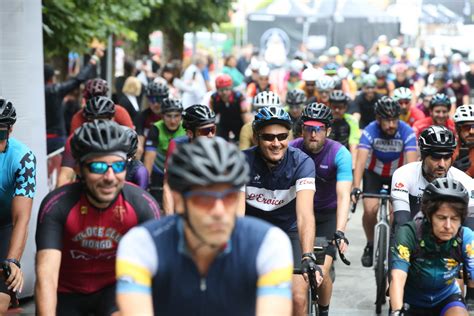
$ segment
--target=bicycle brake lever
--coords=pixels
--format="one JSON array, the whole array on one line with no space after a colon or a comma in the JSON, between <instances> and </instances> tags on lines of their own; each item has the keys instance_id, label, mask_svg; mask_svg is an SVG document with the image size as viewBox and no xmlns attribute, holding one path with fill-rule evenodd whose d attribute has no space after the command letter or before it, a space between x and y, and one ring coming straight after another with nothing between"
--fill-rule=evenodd
<instances>
[{"instance_id":1,"label":"bicycle brake lever","mask_svg":"<svg viewBox=\"0 0 474 316\"><path fill-rule=\"evenodd\" d=\"M340 241L338 239L334 239L339 256L342 262L346 265L351 265L351 263L345 256L341 251L339 245L340 247Z\"/></svg>"}]
</instances>

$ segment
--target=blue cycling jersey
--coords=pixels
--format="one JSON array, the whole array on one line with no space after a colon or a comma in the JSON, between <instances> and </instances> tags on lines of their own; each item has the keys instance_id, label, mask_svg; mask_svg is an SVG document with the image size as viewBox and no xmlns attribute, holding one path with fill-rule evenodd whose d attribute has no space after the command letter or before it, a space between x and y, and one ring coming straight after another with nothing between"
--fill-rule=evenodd
<instances>
[{"instance_id":1,"label":"blue cycling jersey","mask_svg":"<svg viewBox=\"0 0 474 316\"><path fill-rule=\"evenodd\" d=\"M375 173L383 177L390 177L396 169L404 164L404 153L410 151L416 151L417 149L415 134L410 126L403 121L399 121L398 129L394 136L389 137L383 134L379 124L377 121L372 121L364 130L362 134L358 148L366 149L370 151L370 155L367 161L366 169Z\"/></svg>"},{"instance_id":2,"label":"blue cycling jersey","mask_svg":"<svg viewBox=\"0 0 474 316\"><path fill-rule=\"evenodd\" d=\"M334 210L337 206L336 182L341 181L347 181L352 182L352 157L349 151L340 143L331 139L327 139L320 152L315 154L307 151L305 151L303 138L299 138L290 142L290 146L301 149L313 159L315 165L316 171L315 177L316 181L316 192L314 198L314 210L317 212L323 212L329 210Z\"/></svg>"},{"instance_id":3,"label":"blue cycling jersey","mask_svg":"<svg viewBox=\"0 0 474 316\"><path fill-rule=\"evenodd\" d=\"M313 161L302 151L293 147L288 147L286 152L281 162L275 167L270 169L262 158L260 150L255 146L244 151L248 163L252 167L250 171L250 180L245 187L246 199L246 215L254 216L265 220L277 226L286 232L297 230L296 221L296 193L301 190L315 190L315 169Z\"/></svg>"},{"instance_id":4,"label":"blue cycling jersey","mask_svg":"<svg viewBox=\"0 0 474 316\"><path fill-rule=\"evenodd\" d=\"M23 196L32 199L34 196L36 183L35 179L36 173L36 159L34 155L28 147L14 138L10 136L6 151L0 154L0 226L11 225L11 207L12 201L15 196Z\"/></svg>"}]
</instances>

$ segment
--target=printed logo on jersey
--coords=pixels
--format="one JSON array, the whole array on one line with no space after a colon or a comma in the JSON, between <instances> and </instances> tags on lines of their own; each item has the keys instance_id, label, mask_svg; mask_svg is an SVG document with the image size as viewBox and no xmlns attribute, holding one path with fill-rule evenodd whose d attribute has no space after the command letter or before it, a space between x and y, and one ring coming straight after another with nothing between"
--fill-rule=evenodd
<instances>
[{"instance_id":1,"label":"printed logo on jersey","mask_svg":"<svg viewBox=\"0 0 474 316\"><path fill-rule=\"evenodd\" d=\"M395 188L396 188L400 189L404 187L404 184L400 182L398 182L395 184Z\"/></svg>"},{"instance_id":2,"label":"printed logo on jersey","mask_svg":"<svg viewBox=\"0 0 474 316\"><path fill-rule=\"evenodd\" d=\"M289 203L296 198L296 189L294 185L287 190L268 190L263 188L259 188L248 186L246 188L246 203L254 207L263 211L273 211ZM314 185L314 178L313 180L313 187Z\"/></svg>"},{"instance_id":3,"label":"printed logo on jersey","mask_svg":"<svg viewBox=\"0 0 474 316\"><path fill-rule=\"evenodd\" d=\"M296 192L300 191L301 190L311 190L315 191L315 178L303 178L296 180Z\"/></svg>"},{"instance_id":4,"label":"printed logo on jersey","mask_svg":"<svg viewBox=\"0 0 474 316\"><path fill-rule=\"evenodd\" d=\"M75 242L80 242L81 247L91 249L110 249L114 248L114 242L116 246L123 235L115 229L110 227L98 226L89 226L77 234L71 239Z\"/></svg>"},{"instance_id":5,"label":"printed logo on jersey","mask_svg":"<svg viewBox=\"0 0 474 316\"><path fill-rule=\"evenodd\" d=\"M82 251L78 250L70 250L71 257L74 259L92 260L103 259L107 259L107 260L111 259L115 259L116 255L116 250L111 251L101 252L96 255L92 255L92 254Z\"/></svg>"},{"instance_id":6,"label":"printed logo on jersey","mask_svg":"<svg viewBox=\"0 0 474 316\"><path fill-rule=\"evenodd\" d=\"M407 262L411 261L410 260L410 252L408 247L402 245L398 245L397 248L399 257Z\"/></svg>"},{"instance_id":7,"label":"printed logo on jersey","mask_svg":"<svg viewBox=\"0 0 474 316\"><path fill-rule=\"evenodd\" d=\"M20 165L19 169L15 173L16 180L15 193L16 196L24 196L29 198L33 198L35 193L35 187L36 183L35 179L36 173L36 159L33 153L30 151L24 155L20 161Z\"/></svg>"},{"instance_id":8,"label":"printed logo on jersey","mask_svg":"<svg viewBox=\"0 0 474 316\"><path fill-rule=\"evenodd\" d=\"M405 187L405 186L402 182L399 182L395 183L395 184L392 190L393 191L397 191L405 193L408 193L408 191Z\"/></svg>"},{"instance_id":9,"label":"printed logo on jersey","mask_svg":"<svg viewBox=\"0 0 474 316\"><path fill-rule=\"evenodd\" d=\"M253 180L254 182L259 183L260 183L260 178L262 177L258 174L256 174Z\"/></svg>"},{"instance_id":10,"label":"printed logo on jersey","mask_svg":"<svg viewBox=\"0 0 474 316\"><path fill-rule=\"evenodd\" d=\"M402 152L403 150L404 145L402 140L400 139L386 139L376 138L374 141L373 146L374 150L377 150L381 152L387 153L398 152Z\"/></svg>"},{"instance_id":11,"label":"printed logo on jersey","mask_svg":"<svg viewBox=\"0 0 474 316\"><path fill-rule=\"evenodd\" d=\"M329 167L326 165L320 165L320 168L324 169L328 169Z\"/></svg>"},{"instance_id":12,"label":"printed logo on jersey","mask_svg":"<svg viewBox=\"0 0 474 316\"><path fill-rule=\"evenodd\" d=\"M468 257L470 258L474 258L474 242L473 240L470 244L466 244L466 246L465 251Z\"/></svg>"}]
</instances>

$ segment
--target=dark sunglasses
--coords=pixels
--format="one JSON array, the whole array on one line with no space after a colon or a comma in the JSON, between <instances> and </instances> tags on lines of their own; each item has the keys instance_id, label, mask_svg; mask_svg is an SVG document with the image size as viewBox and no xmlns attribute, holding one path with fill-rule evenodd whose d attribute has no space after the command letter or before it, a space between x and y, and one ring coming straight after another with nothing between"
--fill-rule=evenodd
<instances>
[{"instance_id":1,"label":"dark sunglasses","mask_svg":"<svg viewBox=\"0 0 474 316\"><path fill-rule=\"evenodd\" d=\"M469 124L465 124L461 125L461 130L464 132L470 131L470 130L474 129L474 124L472 123L467 123Z\"/></svg>"},{"instance_id":2,"label":"dark sunglasses","mask_svg":"<svg viewBox=\"0 0 474 316\"><path fill-rule=\"evenodd\" d=\"M225 206L227 206L236 201L240 190L237 188L231 188L221 192L207 191L190 191L183 193L184 198L190 199L192 203L196 205L210 210L217 200L222 200Z\"/></svg>"},{"instance_id":3,"label":"dark sunglasses","mask_svg":"<svg viewBox=\"0 0 474 316\"><path fill-rule=\"evenodd\" d=\"M283 141L287 139L289 135L288 133L272 134L263 133L258 136L263 140L269 142L273 142L275 138L279 141Z\"/></svg>"},{"instance_id":4,"label":"dark sunglasses","mask_svg":"<svg viewBox=\"0 0 474 316\"><path fill-rule=\"evenodd\" d=\"M91 162L86 165L91 173L100 174L104 174L109 170L107 169L112 168L113 172L116 173L120 173L125 171L126 167L126 161L119 161L109 164L105 162L97 161L93 162Z\"/></svg>"},{"instance_id":5,"label":"dark sunglasses","mask_svg":"<svg viewBox=\"0 0 474 316\"><path fill-rule=\"evenodd\" d=\"M2 141L8 139L9 135L9 130L7 129L5 130L0 130L0 141Z\"/></svg>"},{"instance_id":6,"label":"dark sunglasses","mask_svg":"<svg viewBox=\"0 0 474 316\"><path fill-rule=\"evenodd\" d=\"M196 133L200 136L206 136L210 134L215 134L216 130L216 126L210 126L212 127L201 128L197 129Z\"/></svg>"},{"instance_id":7,"label":"dark sunglasses","mask_svg":"<svg viewBox=\"0 0 474 316\"><path fill-rule=\"evenodd\" d=\"M442 160L440 159L447 160L452 158L452 153L432 153L431 155L432 159L437 160Z\"/></svg>"},{"instance_id":8,"label":"dark sunglasses","mask_svg":"<svg viewBox=\"0 0 474 316\"><path fill-rule=\"evenodd\" d=\"M154 103L161 103L165 98L166 97L149 96L148 98L149 102Z\"/></svg>"},{"instance_id":9,"label":"dark sunglasses","mask_svg":"<svg viewBox=\"0 0 474 316\"><path fill-rule=\"evenodd\" d=\"M402 99L397 102L400 104L410 104L411 103L410 100Z\"/></svg>"},{"instance_id":10,"label":"dark sunglasses","mask_svg":"<svg viewBox=\"0 0 474 316\"><path fill-rule=\"evenodd\" d=\"M314 132L316 132L317 133L326 131L326 127L324 126L313 126L303 125L303 129L305 133L312 134Z\"/></svg>"}]
</instances>

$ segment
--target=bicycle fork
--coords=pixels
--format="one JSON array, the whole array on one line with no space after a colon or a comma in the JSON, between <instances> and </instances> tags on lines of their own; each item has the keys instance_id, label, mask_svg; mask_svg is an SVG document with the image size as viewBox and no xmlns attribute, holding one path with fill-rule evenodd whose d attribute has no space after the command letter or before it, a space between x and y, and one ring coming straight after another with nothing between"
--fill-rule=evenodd
<instances>
[{"instance_id":1,"label":"bicycle fork","mask_svg":"<svg viewBox=\"0 0 474 316\"><path fill-rule=\"evenodd\" d=\"M386 240L384 267L386 272L387 270L388 272L388 261L390 230L390 226L386 220L382 218L382 220L378 222L375 226L374 231L375 231L374 242L374 250L378 248L378 244L380 236L381 227L385 225L385 233L386 237L385 242ZM373 267L376 268L376 264L377 256L373 255Z\"/></svg>"}]
</instances>

